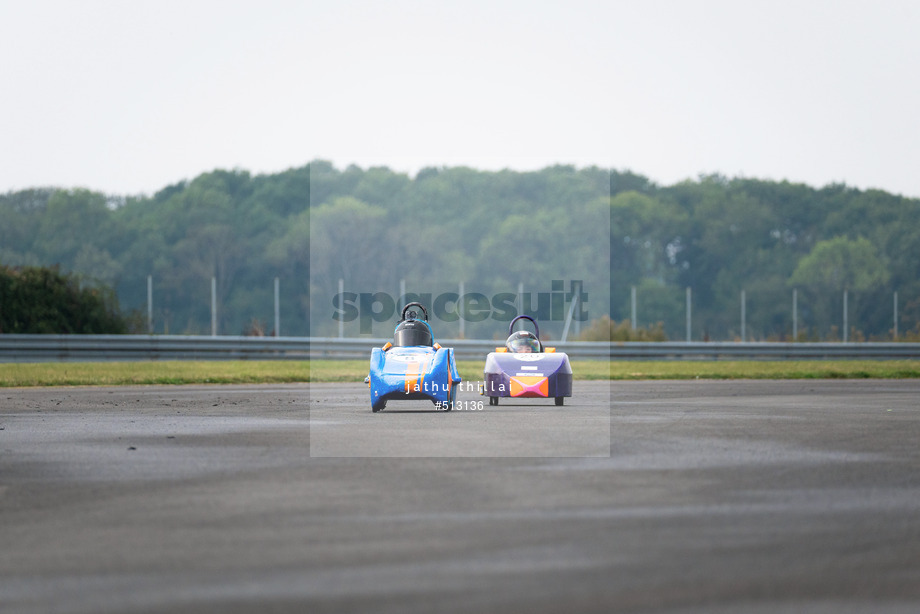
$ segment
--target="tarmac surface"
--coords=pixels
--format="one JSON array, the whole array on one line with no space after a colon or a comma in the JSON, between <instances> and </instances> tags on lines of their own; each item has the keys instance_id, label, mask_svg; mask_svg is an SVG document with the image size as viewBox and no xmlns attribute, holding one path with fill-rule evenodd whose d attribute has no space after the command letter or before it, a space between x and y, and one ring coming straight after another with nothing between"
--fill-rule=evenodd
<instances>
[{"instance_id":1,"label":"tarmac surface","mask_svg":"<svg viewBox=\"0 0 920 614\"><path fill-rule=\"evenodd\" d=\"M446 413L423 401L392 402L378 415L370 411L367 388L362 384L0 389L0 613L302 612L717 612L913 613L920 610L920 380L863 380L857 381L578 382L564 408L547 401L505 401L492 408L472 391L461 392L462 409Z\"/></svg>"}]
</instances>

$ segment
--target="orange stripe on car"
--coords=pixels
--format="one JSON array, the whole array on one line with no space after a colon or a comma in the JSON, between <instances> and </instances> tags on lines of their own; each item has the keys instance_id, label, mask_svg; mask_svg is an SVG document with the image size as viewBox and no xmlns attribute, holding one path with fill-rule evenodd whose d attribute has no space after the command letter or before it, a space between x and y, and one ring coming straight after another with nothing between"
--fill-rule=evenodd
<instances>
[{"instance_id":1,"label":"orange stripe on car","mask_svg":"<svg viewBox=\"0 0 920 614\"><path fill-rule=\"evenodd\" d=\"M421 363L418 361L411 361L407 363L405 381L405 391L407 394L421 388L419 378L421 374Z\"/></svg>"}]
</instances>

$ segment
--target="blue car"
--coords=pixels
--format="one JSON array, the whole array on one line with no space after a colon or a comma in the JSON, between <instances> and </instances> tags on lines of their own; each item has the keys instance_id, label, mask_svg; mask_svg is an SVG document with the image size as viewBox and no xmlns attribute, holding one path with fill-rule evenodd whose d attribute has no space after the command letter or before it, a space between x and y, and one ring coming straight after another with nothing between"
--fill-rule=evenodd
<instances>
[{"instance_id":1,"label":"blue car","mask_svg":"<svg viewBox=\"0 0 920 614\"><path fill-rule=\"evenodd\" d=\"M370 371L366 381L370 389L371 408L374 413L383 410L389 400L431 400L437 408L449 411L453 409L461 379L456 366L453 348L445 348L434 342L426 308L418 302L407 303L401 313L401 318L395 329L393 343L387 343L381 348L373 348L370 360ZM419 313L409 308L420 308L423 319L419 319Z\"/></svg>"}]
</instances>

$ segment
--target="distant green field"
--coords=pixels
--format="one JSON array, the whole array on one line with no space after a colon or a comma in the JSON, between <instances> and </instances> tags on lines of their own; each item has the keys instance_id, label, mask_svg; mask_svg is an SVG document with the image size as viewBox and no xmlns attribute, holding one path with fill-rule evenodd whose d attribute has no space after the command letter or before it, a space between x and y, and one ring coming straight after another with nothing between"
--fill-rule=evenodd
<instances>
[{"instance_id":1,"label":"distant green field","mask_svg":"<svg viewBox=\"0 0 920 614\"><path fill-rule=\"evenodd\" d=\"M145 385L328 382L362 382L368 371L368 360L321 360L317 361L168 361L133 362L12 363L0 363L0 387ZM612 361L583 360L572 362L575 379L605 380L702 379L848 379L871 378L920 378L920 361L905 360L869 361ZM461 377L468 381L482 380L483 361L458 361Z\"/></svg>"}]
</instances>

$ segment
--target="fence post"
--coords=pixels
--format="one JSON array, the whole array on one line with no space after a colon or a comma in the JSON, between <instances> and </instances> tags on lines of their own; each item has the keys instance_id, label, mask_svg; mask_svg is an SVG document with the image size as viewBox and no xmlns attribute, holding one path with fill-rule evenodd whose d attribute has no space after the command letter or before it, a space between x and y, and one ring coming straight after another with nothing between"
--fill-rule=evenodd
<instances>
[{"instance_id":1,"label":"fence post","mask_svg":"<svg viewBox=\"0 0 920 614\"><path fill-rule=\"evenodd\" d=\"M217 300L216 277L211 277L211 336L217 336Z\"/></svg>"},{"instance_id":2,"label":"fence post","mask_svg":"<svg viewBox=\"0 0 920 614\"><path fill-rule=\"evenodd\" d=\"M893 338L896 342L898 338L898 292L894 290L893 303L893 317L894 321L893 332Z\"/></svg>"},{"instance_id":3,"label":"fence post","mask_svg":"<svg viewBox=\"0 0 920 614\"><path fill-rule=\"evenodd\" d=\"M746 341L746 299L745 290L741 289L741 341L742 343Z\"/></svg>"},{"instance_id":4,"label":"fence post","mask_svg":"<svg viewBox=\"0 0 920 614\"><path fill-rule=\"evenodd\" d=\"M631 327L634 331L638 328L637 323L637 292L636 287L634 284L631 288Z\"/></svg>"},{"instance_id":5,"label":"fence post","mask_svg":"<svg viewBox=\"0 0 920 614\"><path fill-rule=\"evenodd\" d=\"M279 303L280 295L280 282L279 277L274 277L274 333L275 337L280 337L280 307Z\"/></svg>"},{"instance_id":6,"label":"fence post","mask_svg":"<svg viewBox=\"0 0 920 614\"><path fill-rule=\"evenodd\" d=\"M465 291L464 282L461 281L458 288L459 292L459 296L457 306L457 310L459 317L459 338L461 339L465 338L465 323L464 325L465 318L464 299L463 299Z\"/></svg>"},{"instance_id":7,"label":"fence post","mask_svg":"<svg viewBox=\"0 0 920 614\"><path fill-rule=\"evenodd\" d=\"M211 281L211 337L217 337L217 278L212 276Z\"/></svg>"},{"instance_id":8,"label":"fence post","mask_svg":"<svg viewBox=\"0 0 920 614\"><path fill-rule=\"evenodd\" d=\"M572 301L571 302L564 325L561 339L561 343L566 341L570 325L573 319L573 316L576 306L580 306L581 287L579 283L578 292L573 291ZM579 321L575 319L576 325L576 339L579 334Z\"/></svg>"},{"instance_id":9,"label":"fence post","mask_svg":"<svg viewBox=\"0 0 920 614\"><path fill-rule=\"evenodd\" d=\"M338 322L338 335L339 339L344 338L344 319L340 318ZM340 298L344 293L344 280L340 278L338 281L338 291Z\"/></svg>"},{"instance_id":10,"label":"fence post","mask_svg":"<svg viewBox=\"0 0 920 614\"><path fill-rule=\"evenodd\" d=\"M153 334L153 286L152 275L147 275L147 322L148 334Z\"/></svg>"},{"instance_id":11,"label":"fence post","mask_svg":"<svg viewBox=\"0 0 920 614\"><path fill-rule=\"evenodd\" d=\"M686 289L686 340L689 344L691 341L691 287L687 286Z\"/></svg>"},{"instance_id":12,"label":"fence post","mask_svg":"<svg viewBox=\"0 0 920 614\"><path fill-rule=\"evenodd\" d=\"M797 341L798 336L797 331L798 327L797 306L797 289L793 289L793 342Z\"/></svg>"},{"instance_id":13,"label":"fence post","mask_svg":"<svg viewBox=\"0 0 920 614\"><path fill-rule=\"evenodd\" d=\"M844 343L848 342L848 291L846 288L843 293L843 341Z\"/></svg>"}]
</instances>

